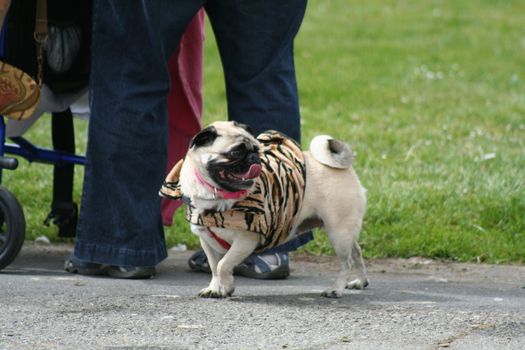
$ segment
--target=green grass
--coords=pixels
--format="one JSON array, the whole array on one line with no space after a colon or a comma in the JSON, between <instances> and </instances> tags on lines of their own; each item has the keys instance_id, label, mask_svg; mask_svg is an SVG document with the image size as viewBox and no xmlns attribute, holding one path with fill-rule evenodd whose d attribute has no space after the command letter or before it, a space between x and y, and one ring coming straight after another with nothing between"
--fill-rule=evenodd
<instances>
[{"instance_id":1,"label":"green grass","mask_svg":"<svg viewBox=\"0 0 525 350\"><path fill-rule=\"evenodd\" d=\"M518 0L482 0L386 1L311 0L296 45L296 62L301 101L304 146L318 133L328 133L348 141L356 152L355 168L368 192L368 209L361 238L364 254L369 257L399 257L420 256L468 261L480 260L493 263L525 262L525 30L525 2ZM54 230L41 227L49 206L51 182L51 166L23 163L18 171L4 175L4 182L18 197L25 209L28 223L28 239L43 234L54 237ZM205 57L205 123L226 118L225 93L222 72L213 37L208 27ZM167 243L184 242L194 248L199 242L190 234L180 211L173 227L167 230ZM315 254L334 254L325 236L319 230L314 241L302 249ZM31 135L46 141L49 129L38 126L31 130ZM81 173L79 169L76 192L79 198Z\"/></svg>"}]
</instances>

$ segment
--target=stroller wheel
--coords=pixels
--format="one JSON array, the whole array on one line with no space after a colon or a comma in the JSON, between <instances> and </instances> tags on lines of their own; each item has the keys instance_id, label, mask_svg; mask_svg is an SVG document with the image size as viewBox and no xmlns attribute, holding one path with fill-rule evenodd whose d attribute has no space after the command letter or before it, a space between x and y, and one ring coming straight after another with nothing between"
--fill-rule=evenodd
<instances>
[{"instance_id":1,"label":"stroller wheel","mask_svg":"<svg viewBox=\"0 0 525 350\"><path fill-rule=\"evenodd\" d=\"M22 208L15 197L4 187L0 185L0 270L9 265L16 257L20 251L25 238L25 219Z\"/></svg>"}]
</instances>

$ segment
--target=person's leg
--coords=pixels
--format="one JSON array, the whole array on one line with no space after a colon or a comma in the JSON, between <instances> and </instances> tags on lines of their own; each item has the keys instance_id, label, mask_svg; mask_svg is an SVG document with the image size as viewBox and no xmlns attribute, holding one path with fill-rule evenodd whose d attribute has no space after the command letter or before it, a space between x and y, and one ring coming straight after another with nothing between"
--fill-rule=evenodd
<instances>
[{"instance_id":1,"label":"person's leg","mask_svg":"<svg viewBox=\"0 0 525 350\"><path fill-rule=\"evenodd\" d=\"M243 1L213 0L208 2L206 7L217 41L225 73L228 103L229 119L250 125L257 134L265 130L274 129L284 133L300 142L300 113L294 62L293 43L302 21L306 7L306 0L281 1L277 0L247 0ZM247 272L257 268L260 273L249 276L272 276L272 272L282 264L287 264L287 257L284 253L295 249L314 238L310 232L286 244L262 255L253 257L248 263ZM275 277L287 277L285 271Z\"/></svg>"},{"instance_id":2,"label":"person's leg","mask_svg":"<svg viewBox=\"0 0 525 350\"><path fill-rule=\"evenodd\" d=\"M95 0L93 11L93 31L91 91L91 114L83 193L74 257L80 261L120 266L155 266L167 256L160 213L160 199L157 194L159 185L163 180L166 161L166 138L167 114L166 99L169 88L169 80L166 63L170 55L175 49L188 23L201 5L194 1L145 1L139 2Z\"/></svg>"},{"instance_id":3,"label":"person's leg","mask_svg":"<svg viewBox=\"0 0 525 350\"><path fill-rule=\"evenodd\" d=\"M202 104L202 80L204 25L205 12L202 8L189 24L178 48L169 60L168 68L171 79L171 88L168 98L168 157L166 173L170 171L173 167L187 152L191 139L201 128ZM163 198L161 202L163 225L170 226L173 222L174 211L183 203Z\"/></svg>"},{"instance_id":4,"label":"person's leg","mask_svg":"<svg viewBox=\"0 0 525 350\"><path fill-rule=\"evenodd\" d=\"M295 73L293 51L293 42L303 19L306 7L306 0L292 0L288 1L272 0L246 0L242 1L222 0L211 0L206 7L217 41L225 73L229 119L250 125L256 133L272 129L277 129L300 142L300 124L299 103Z\"/></svg>"},{"instance_id":5,"label":"person's leg","mask_svg":"<svg viewBox=\"0 0 525 350\"><path fill-rule=\"evenodd\" d=\"M77 220L78 214L77 204L73 200L73 196L74 164L69 164L55 164L53 175L53 192L51 210L44 223L48 226L51 221L59 227L58 237L74 237L76 233ZM53 150L75 154L75 138L73 116L71 109L67 108L66 110L52 113L51 117Z\"/></svg>"}]
</instances>

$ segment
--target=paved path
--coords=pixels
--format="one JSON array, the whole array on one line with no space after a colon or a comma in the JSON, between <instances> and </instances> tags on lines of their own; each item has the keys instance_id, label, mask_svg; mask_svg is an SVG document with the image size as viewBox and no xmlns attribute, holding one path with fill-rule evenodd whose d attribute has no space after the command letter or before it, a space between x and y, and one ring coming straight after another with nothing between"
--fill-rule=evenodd
<instances>
[{"instance_id":1,"label":"paved path","mask_svg":"<svg viewBox=\"0 0 525 350\"><path fill-rule=\"evenodd\" d=\"M235 297L223 300L199 299L195 294L208 283L208 275L189 272L185 261L191 252L174 253L159 267L159 276L150 280L135 281L88 277L68 274L63 271L62 262L71 249L70 245L38 247L28 242L15 262L0 272L0 349L314 349L525 349L525 267L440 263L420 259L367 261L371 279L370 287L363 291L348 291L342 299L334 300L319 297L319 293L336 276L337 264L332 257L315 258L297 255L292 258L292 277L283 281L260 281L237 277Z\"/></svg>"}]
</instances>

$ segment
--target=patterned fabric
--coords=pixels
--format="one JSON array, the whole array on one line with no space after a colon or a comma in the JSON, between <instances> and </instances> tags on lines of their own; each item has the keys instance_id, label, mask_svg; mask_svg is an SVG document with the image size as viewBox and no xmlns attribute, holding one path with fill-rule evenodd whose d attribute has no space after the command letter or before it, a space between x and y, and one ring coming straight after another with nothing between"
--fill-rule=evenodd
<instances>
[{"instance_id":1,"label":"patterned fabric","mask_svg":"<svg viewBox=\"0 0 525 350\"><path fill-rule=\"evenodd\" d=\"M208 211L199 215L190 203L187 207L186 218L190 223L201 226L245 230L256 233L261 234L261 242L256 251L260 251L274 247L284 243L294 225L296 217L300 210L304 194L306 175L304 156L298 144L291 139L276 131L268 131L256 137L260 143L260 156L263 170L257 181L253 190L246 198L237 202L230 210L222 212ZM160 192L167 197L180 200L183 196L178 183L178 175L183 164L178 163L170 173Z\"/></svg>"},{"instance_id":2,"label":"patterned fabric","mask_svg":"<svg viewBox=\"0 0 525 350\"><path fill-rule=\"evenodd\" d=\"M0 114L6 117L17 120L21 120L29 118L33 113L38 103L40 95L40 89L34 80L27 74L21 70L0 60Z\"/></svg>"}]
</instances>

